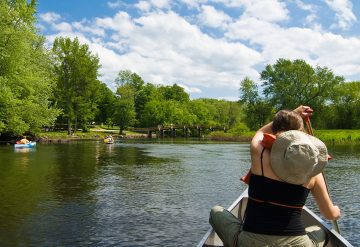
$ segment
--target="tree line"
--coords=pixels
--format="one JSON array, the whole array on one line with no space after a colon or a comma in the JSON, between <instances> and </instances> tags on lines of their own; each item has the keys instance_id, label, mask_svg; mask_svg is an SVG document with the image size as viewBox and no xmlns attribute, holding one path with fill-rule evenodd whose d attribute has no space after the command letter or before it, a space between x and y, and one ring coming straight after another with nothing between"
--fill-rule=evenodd
<instances>
[{"instance_id":1,"label":"tree line","mask_svg":"<svg viewBox=\"0 0 360 247\"><path fill-rule=\"evenodd\" d=\"M247 77L241 81L240 92L240 101L243 105L247 117L245 120L248 126L253 126L253 129L258 128L271 119L274 113L281 109L292 109L301 104L310 106L314 109L315 113L312 118L312 122L316 128L323 129L360 129L360 81L349 82L345 82L344 77L335 75L329 68L319 66L313 67L303 60L299 59L293 61L286 59L278 59L275 64L267 66L260 74L260 79L262 83L258 85L253 81Z\"/></svg>"},{"instance_id":2,"label":"tree line","mask_svg":"<svg viewBox=\"0 0 360 247\"><path fill-rule=\"evenodd\" d=\"M337 76L328 68L318 66L314 68L302 60L279 59L275 64L267 66L260 74L261 85L246 77L240 82L239 102L213 99L192 99L180 85L159 85L144 81L141 76L121 67L115 81L116 87L113 91L103 82L99 81L101 65L98 56L93 54L87 44L81 44L77 38L73 39L62 37L56 38L51 47L47 47L44 38L36 28L36 0L5 0L0 3L0 138L30 133L36 134L45 126L65 126L69 134L80 129L87 132L89 123L94 123L119 126L121 131L129 127L151 127L161 125L193 125L222 126L240 131L256 128L271 119L275 111L284 108L293 108L300 104L306 104L312 106L318 114L314 114L314 124L320 128L343 128L354 129L360 127L360 89L360 82L345 82L343 77Z\"/></svg>"}]
</instances>

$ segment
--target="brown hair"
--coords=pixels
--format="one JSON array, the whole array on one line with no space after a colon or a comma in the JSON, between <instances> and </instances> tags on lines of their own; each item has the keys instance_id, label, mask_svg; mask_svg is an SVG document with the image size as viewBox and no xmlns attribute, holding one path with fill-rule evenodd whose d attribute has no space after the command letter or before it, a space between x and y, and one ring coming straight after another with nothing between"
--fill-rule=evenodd
<instances>
[{"instance_id":1,"label":"brown hair","mask_svg":"<svg viewBox=\"0 0 360 247\"><path fill-rule=\"evenodd\" d=\"M274 115L273 121L272 130L274 134L275 134L280 131L295 130L303 130L304 128L302 117L297 112L289 110L282 110L278 112Z\"/></svg>"}]
</instances>

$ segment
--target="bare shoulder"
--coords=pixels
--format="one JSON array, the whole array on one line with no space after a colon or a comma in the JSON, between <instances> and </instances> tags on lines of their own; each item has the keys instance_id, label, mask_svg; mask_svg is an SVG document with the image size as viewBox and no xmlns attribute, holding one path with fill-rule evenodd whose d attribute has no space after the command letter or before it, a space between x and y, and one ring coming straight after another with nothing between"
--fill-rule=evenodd
<instances>
[{"instance_id":1,"label":"bare shoulder","mask_svg":"<svg viewBox=\"0 0 360 247\"><path fill-rule=\"evenodd\" d=\"M252 146L251 144L251 167L252 173L259 175L262 175L261 164L262 162L264 167L268 167L269 160L269 156L270 154L268 150L264 148L261 144L261 140L258 140L256 144L255 142Z\"/></svg>"}]
</instances>

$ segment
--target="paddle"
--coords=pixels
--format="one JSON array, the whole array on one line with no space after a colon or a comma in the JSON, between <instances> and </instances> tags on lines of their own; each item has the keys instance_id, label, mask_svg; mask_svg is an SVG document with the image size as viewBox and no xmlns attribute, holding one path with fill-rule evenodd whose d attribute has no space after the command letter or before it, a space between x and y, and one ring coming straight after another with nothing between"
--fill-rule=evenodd
<instances>
[{"instance_id":1,"label":"paddle","mask_svg":"<svg viewBox=\"0 0 360 247\"><path fill-rule=\"evenodd\" d=\"M310 118L308 115L305 119L305 121L308 133L313 136L314 136L313 131L310 120ZM332 220L332 224L335 230L340 234L340 231L337 220ZM330 193L328 187L328 186L324 172L324 170L322 173L325 183L327 191L330 197ZM314 112L313 111L310 107L309 109L305 110L305 112L310 113ZM329 156L329 159L331 159L331 156Z\"/></svg>"}]
</instances>

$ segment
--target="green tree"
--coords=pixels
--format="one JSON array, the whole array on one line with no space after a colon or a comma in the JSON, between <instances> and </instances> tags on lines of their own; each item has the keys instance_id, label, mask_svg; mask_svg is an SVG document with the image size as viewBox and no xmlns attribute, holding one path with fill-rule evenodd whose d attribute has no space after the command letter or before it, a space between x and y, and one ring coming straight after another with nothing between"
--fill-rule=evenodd
<instances>
[{"instance_id":1,"label":"green tree","mask_svg":"<svg viewBox=\"0 0 360 247\"><path fill-rule=\"evenodd\" d=\"M145 84L143 80L138 74L134 73L129 70L121 70L118 74L117 79L116 77L115 82L118 88L120 88L124 86L129 87L131 88L133 100L133 104L135 113L135 121L133 121L135 126L139 124L142 112L146 103L146 99L147 97L143 92L144 88L144 84Z\"/></svg>"},{"instance_id":2,"label":"green tree","mask_svg":"<svg viewBox=\"0 0 360 247\"><path fill-rule=\"evenodd\" d=\"M301 104L312 106L318 113L330 97L334 87L344 82L344 78L339 76L335 76L331 70L325 67L319 67L313 68L303 60L296 60L292 61L285 59L280 59L273 65L267 65L264 71L261 72L261 80L263 81L264 93L277 110L287 108L292 109Z\"/></svg>"},{"instance_id":3,"label":"green tree","mask_svg":"<svg viewBox=\"0 0 360 247\"><path fill-rule=\"evenodd\" d=\"M260 100L259 95L258 88L254 81L249 78L250 77L246 77L241 81L240 86L240 101L243 103L252 104Z\"/></svg>"},{"instance_id":4,"label":"green tree","mask_svg":"<svg viewBox=\"0 0 360 247\"><path fill-rule=\"evenodd\" d=\"M190 102L189 107L190 111L196 116L195 123L198 124L207 126L211 127L212 126L224 127L228 129L239 125L242 121L243 116L242 112L242 108L238 102L229 101L225 100L209 99L195 99Z\"/></svg>"},{"instance_id":5,"label":"green tree","mask_svg":"<svg viewBox=\"0 0 360 247\"><path fill-rule=\"evenodd\" d=\"M324 116L325 122L323 127L327 128L350 129L360 129L360 82L358 81L356 82L350 82L341 84L336 87L333 94L333 98L332 103L327 111L331 113Z\"/></svg>"},{"instance_id":6,"label":"green tree","mask_svg":"<svg viewBox=\"0 0 360 247\"><path fill-rule=\"evenodd\" d=\"M242 120L245 116L243 113L243 109L242 105L238 102L229 101L228 104L228 115L229 115L227 127L230 129L244 124Z\"/></svg>"},{"instance_id":7,"label":"green tree","mask_svg":"<svg viewBox=\"0 0 360 247\"><path fill-rule=\"evenodd\" d=\"M240 101L243 105L244 113L245 111L245 116L244 120L250 129L255 130L259 128L268 122L273 114L273 109L270 103L265 99L260 97L258 88L254 81L253 81L247 77L241 81L240 86Z\"/></svg>"},{"instance_id":8,"label":"green tree","mask_svg":"<svg viewBox=\"0 0 360 247\"><path fill-rule=\"evenodd\" d=\"M195 124L203 125L208 126L215 126L219 123L214 122L214 117L216 110L215 106L212 105L207 102L207 99L193 99L189 104L189 108L192 114L196 116L196 118L194 121Z\"/></svg>"},{"instance_id":9,"label":"green tree","mask_svg":"<svg viewBox=\"0 0 360 247\"><path fill-rule=\"evenodd\" d=\"M136 121L135 102L134 97L135 93L135 89L129 84L123 84L117 88L116 95L117 93L117 99L115 104L114 121L118 124L120 129L119 133L123 135L123 130L124 130L129 126L130 126L134 125Z\"/></svg>"},{"instance_id":10,"label":"green tree","mask_svg":"<svg viewBox=\"0 0 360 247\"><path fill-rule=\"evenodd\" d=\"M91 54L88 46L84 44L80 44L77 38L73 39L60 37L62 38L56 38L53 44L53 52L55 56L55 63L54 70L56 75L57 83L55 100L57 104L63 108L64 112L64 116L67 121L68 134L71 134L71 127L75 132L80 124L83 128L83 130L86 129L87 123L95 117L98 95L98 90L100 86L100 81L97 79L100 66L98 57Z\"/></svg>"},{"instance_id":11,"label":"green tree","mask_svg":"<svg viewBox=\"0 0 360 247\"><path fill-rule=\"evenodd\" d=\"M183 87L176 85L178 84L174 84L171 86L163 86L159 87L159 91L162 96L165 100L173 100L184 103L189 102L190 98L188 93L186 93Z\"/></svg>"},{"instance_id":12,"label":"green tree","mask_svg":"<svg viewBox=\"0 0 360 247\"><path fill-rule=\"evenodd\" d=\"M96 112L95 121L99 123L103 124L113 125L114 121L113 117L115 109L116 99L115 93L104 83L101 83L100 88L99 86L97 110Z\"/></svg>"},{"instance_id":13,"label":"green tree","mask_svg":"<svg viewBox=\"0 0 360 247\"><path fill-rule=\"evenodd\" d=\"M162 86L150 84L146 84L140 92L139 97L140 100L136 103L143 102L143 106L139 120L141 126L145 127L161 125L168 125L172 124L177 125L191 125L196 123L196 117L193 113L189 107L190 103L189 96L184 90L185 89L175 84L171 86Z\"/></svg>"},{"instance_id":14,"label":"green tree","mask_svg":"<svg viewBox=\"0 0 360 247\"><path fill-rule=\"evenodd\" d=\"M135 108L137 117L137 121L140 127L157 126L152 124L153 121L148 119L150 116L147 115L146 105L152 100L161 98L157 90L157 88L154 84L148 83L143 86L141 90L137 92L135 103Z\"/></svg>"},{"instance_id":15,"label":"green tree","mask_svg":"<svg viewBox=\"0 0 360 247\"><path fill-rule=\"evenodd\" d=\"M132 72L129 70L121 70L118 74L117 79L116 77L115 82L118 88L119 87L124 85L128 85L132 87L135 91L139 91L141 90L144 83L143 79L138 75L137 74Z\"/></svg>"},{"instance_id":16,"label":"green tree","mask_svg":"<svg viewBox=\"0 0 360 247\"><path fill-rule=\"evenodd\" d=\"M0 135L19 135L27 131L36 132L43 126L48 125L52 125L60 111L52 107L49 100L52 95L53 78L51 71L51 62L49 54L44 45L44 38L38 34L35 25L36 1L16 0L18 1L0 1L0 105Z\"/></svg>"},{"instance_id":17,"label":"green tree","mask_svg":"<svg viewBox=\"0 0 360 247\"><path fill-rule=\"evenodd\" d=\"M166 106L167 102L163 100L159 99L153 99L149 101L145 105L141 120L142 126L147 127L152 127L160 125L163 125L166 121L166 115L164 110Z\"/></svg>"}]
</instances>

